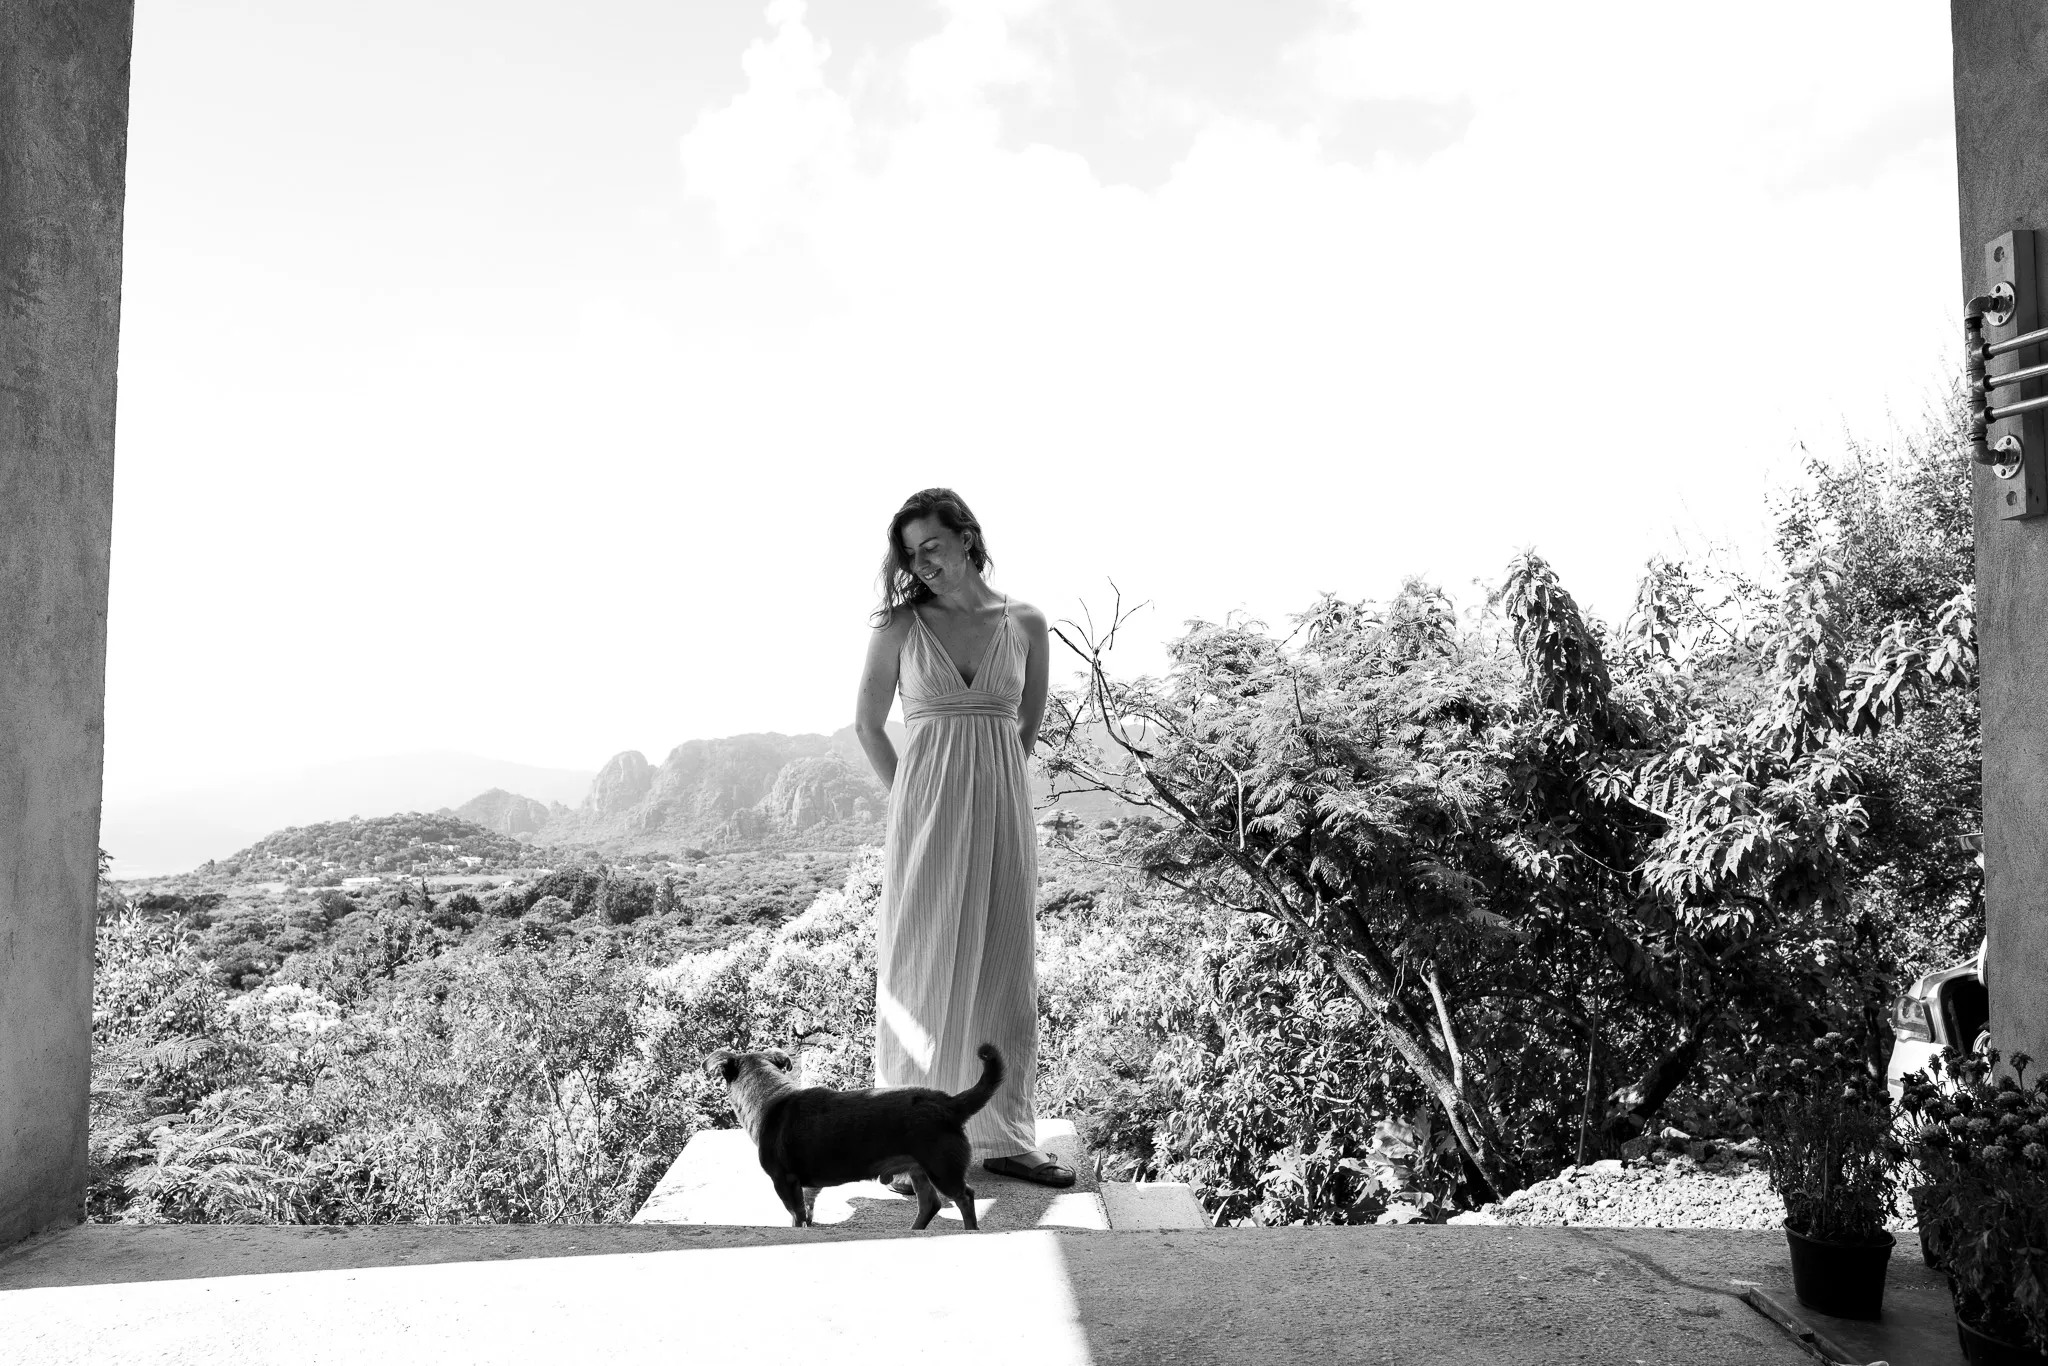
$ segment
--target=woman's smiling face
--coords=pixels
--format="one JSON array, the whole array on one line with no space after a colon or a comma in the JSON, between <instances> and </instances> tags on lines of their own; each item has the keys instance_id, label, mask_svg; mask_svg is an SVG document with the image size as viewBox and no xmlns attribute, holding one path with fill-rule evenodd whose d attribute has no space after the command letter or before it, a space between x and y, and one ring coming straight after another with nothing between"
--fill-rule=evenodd
<instances>
[{"instance_id":1,"label":"woman's smiling face","mask_svg":"<svg viewBox=\"0 0 2048 1366\"><path fill-rule=\"evenodd\" d=\"M962 587L968 576L976 572L968 553L971 542L968 534L953 532L935 517L915 519L904 526L901 533L901 546L911 573L937 595Z\"/></svg>"}]
</instances>

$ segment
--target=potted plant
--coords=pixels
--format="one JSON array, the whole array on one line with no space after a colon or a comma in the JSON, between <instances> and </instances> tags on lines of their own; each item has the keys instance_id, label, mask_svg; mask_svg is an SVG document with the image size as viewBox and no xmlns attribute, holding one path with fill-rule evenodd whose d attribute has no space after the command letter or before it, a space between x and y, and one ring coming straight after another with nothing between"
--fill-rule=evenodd
<instances>
[{"instance_id":1,"label":"potted plant","mask_svg":"<svg viewBox=\"0 0 2048 1366\"><path fill-rule=\"evenodd\" d=\"M1757 1076L1762 1088L1747 1097L1752 1122L1768 1158L1772 1183L1786 1206L1785 1226L1797 1299L1809 1307L1838 1318L1880 1318L1889 1256L1896 1240L1884 1227L1894 1207L1897 1163L1904 1152L1893 1133L1893 1112L1885 1084L1860 1048L1840 1031L1816 1037L1808 1049L1788 1050L1774 1045L1764 1050Z\"/></svg>"},{"instance_id":2,"label":"potted plant","mask_svg":"<svg viewBox=\"0 0 2048 1366\"><path fill-rule=\"evenodd\" d=\"M1944 1264L1943 1260L1948 1234L1948 1226L1933 1196L1933 1188L1926 1184L1915 1184L1906 1189L1913 1212L1921 1246L1923 1263L1930 1269L1941 1270Z\"/></svg>"},{"instance_id":3,"label":"potted plant","mask_svg":"<svg viewBox=\"0 0 2048 1366\"><path fill-rule=\"evenodd\" d=\"M1949 1274L1963 1353L1972 1366L2048 1366L2048 1077L2026 1085L2027 1055L2013 1053L2010 1072L2000 1076L1995 1049L1978 1059L1949 1054L1933 1062L1930 1073L1908 1076L1901 1101L1917 1125L1912 1152L1922 1172L1921 1209L1934 1228L1937 1264Z\"/></svg>"}]
</instances>

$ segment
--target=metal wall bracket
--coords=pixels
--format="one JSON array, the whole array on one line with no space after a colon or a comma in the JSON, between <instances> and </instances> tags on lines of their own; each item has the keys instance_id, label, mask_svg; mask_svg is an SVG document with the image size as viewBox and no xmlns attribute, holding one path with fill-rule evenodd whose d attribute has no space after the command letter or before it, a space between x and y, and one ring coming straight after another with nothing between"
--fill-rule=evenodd
<instances>
[{"instance_id":1,"label":"metal wall bracket","mask_svg":"<svg viewBox=\"0 0 2048 1366\"><path fill-rule=\"evenodd\" d=\"M1985 244L1985 293L1969 301L1965 319L1972 450L1977 463L1986 467L1994 483L1994 508L2000 519L2027 519L2048 514L2048 404L2048 328L2043 328L2034 232L2016 229Z\"/></svg>"}]
</instances>

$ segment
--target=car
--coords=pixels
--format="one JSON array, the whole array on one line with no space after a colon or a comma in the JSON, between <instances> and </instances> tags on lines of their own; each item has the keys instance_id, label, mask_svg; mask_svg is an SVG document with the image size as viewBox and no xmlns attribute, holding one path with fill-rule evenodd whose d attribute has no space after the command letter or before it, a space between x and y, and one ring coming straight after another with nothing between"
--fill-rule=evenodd
<instances>
[{"instance_id":1,"label":"car","mask_svg":"<svg viewBox=\"0 0 2048 1366\"><path fill-rule=\"evenodd\" d=\"M1904 1076L1926 1069L1931 1059L1950 1046L1963 1053L1975 1052L1989 1027L1988 993L1984 983L1984 946L1981 942L1973 959L1922 976L1895 1001L1891 1022L1895 1039L1887 1070L1888 1085L1894 1096L1900 1095Z\"/></svg>"}]
</instances>

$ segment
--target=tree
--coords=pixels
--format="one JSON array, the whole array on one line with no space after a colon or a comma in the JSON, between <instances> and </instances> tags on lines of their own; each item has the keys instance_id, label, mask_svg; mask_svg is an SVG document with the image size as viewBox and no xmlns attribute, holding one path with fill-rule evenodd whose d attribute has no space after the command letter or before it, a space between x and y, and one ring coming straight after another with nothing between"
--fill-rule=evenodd
<instances>
[{"instance_id":1,"label":"tree","mask_svg":"<svg viewBox=\"0 0 2048 1366\"><path fill-rule=\"evenodd\" d=\"M1467 1052L1444 982L1449 962L1492 936L1519 932L1490 891L1512 860L1494 838L1509 789L1506 759L1515 692L1503 657L1461 637L1444 596L1413 583L1384 615L1328 599L1304 618L1306 648L1290 652L1253 623L1195 623L1172 650L1176 668L1168 681L1117 682L1101 664L1114 636L1077 645L1090 670L1085 692L1060 699L1048 732L1054 777L1121 794L1172 819L1140 855L1146 872L1208 902L1279 922L1355 999L1439 1105L1480 1185L1497 1196L1522 1184L1522 1166L1486 1096L1489 1077ZM1103 736L1122 763L1097 752L1090 732Z\"/></svg>"},{"instance_id":2,"label":"tree","mask_svg":"<svg viewBox=\"0 0 2048 1366\"><path fill-rule=\"evenodd\" d=\"M1059 633L1085 665L1083 687L1057 697L1047 735L1055 791L1108 790L1167 818L1136 860L1144 872L1208 904L1271 922L1347 993L1433 1100L1481 1198L1514 1189L1533 1161L1557 1159L1572 1130L1607 1149L1641 1132L1710 1056L1735 1069L1758 1038L1872 1012L1886 987L1885 930L1866 893L1891 853L1865 844L1871 809L1906 810L1880 748L1922 700L1969 685L1974 667L1968 596L1950 597L1927 633L1896 624L1852 659L1841 623L1841 571L1822 546L1775 588L1654 565L1622 636L1588 620L1539 555L1517 557L1494 604L1500 616L1464 630L1441 592L1412 581L1384 611L1325 597L1277 641L1257 623L1191 623L1165 680L1116 680L1104 665L1122 616L1098 639L1071 624Z\"/></svg>"}]
</instances>

